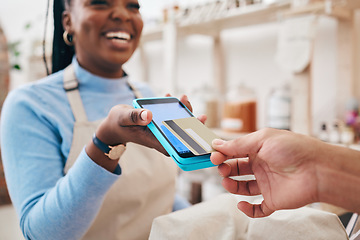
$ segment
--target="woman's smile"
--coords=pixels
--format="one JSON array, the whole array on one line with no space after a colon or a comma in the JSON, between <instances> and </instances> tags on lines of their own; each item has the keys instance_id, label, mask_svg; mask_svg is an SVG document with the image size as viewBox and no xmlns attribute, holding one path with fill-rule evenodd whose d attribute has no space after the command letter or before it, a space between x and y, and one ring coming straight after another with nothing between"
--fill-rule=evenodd
<instances>
[{"instance_id":1,"label":"woman's smile","mask_svg":"<svg viewBox=\"0 0 360 240\"><path fill-rule=\"evenodd\" d=\"M131 44L132 40L132 36L129 32L123 31L119 30L121 31L110 31L105 34L105 37L108 41L111 47L120 50L124 50L129 48Z\"/></svg>"},{"instance_id":2,"label":"woman's smile","mask_svg":"<svg viewBox=\"0 0 360 240\"><path fill-rule=\"evenodd\" d=\"M139 10L140 7L137 0L108 0L104 1L92 0L73 0L71 7L64 14L64 24L67 28L67 31L75 38L74 45L77 59L82 67L97 75L110 78L117 78L123 76L122 65L127 62L137 48L140 38L143 26L143 22Z\"/></svg>"}]
</instances>

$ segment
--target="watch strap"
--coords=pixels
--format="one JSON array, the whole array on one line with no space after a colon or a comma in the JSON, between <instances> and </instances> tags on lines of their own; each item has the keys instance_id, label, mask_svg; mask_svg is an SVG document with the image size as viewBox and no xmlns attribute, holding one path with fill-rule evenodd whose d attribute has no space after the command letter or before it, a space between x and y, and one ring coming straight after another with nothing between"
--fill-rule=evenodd
<instances>
[{"instance_id":1,"label":"watch strap","mask_svg":"<svg viewBox=\"0 0 360 240\"><path fill-rule=\"evenodd\" d=\"M94 134L93 137L93 141L94 145L100 149L102 151L107 154L109 153L111 149L108 144L106 144L103 142Z\"/></svg>"}]
</instances>

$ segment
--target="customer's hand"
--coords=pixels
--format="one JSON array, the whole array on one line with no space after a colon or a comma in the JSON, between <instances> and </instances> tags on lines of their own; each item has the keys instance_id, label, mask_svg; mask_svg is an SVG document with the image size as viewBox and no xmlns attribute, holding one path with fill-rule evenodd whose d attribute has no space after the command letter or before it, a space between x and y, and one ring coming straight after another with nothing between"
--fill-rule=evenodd
<instances>
[{"instance_id":1,"label":"customer's hand","mask_svg":"<svg viewBox=\"0 0 360 240\"><path fill-rule=\"evenodd\" d=\"M288 131L271 129L265 129L240 137L234 140L226 142L221 140L214 140L213 146L218 152L211 153L211 161L218 166L219 173L224 177L223 184L224 188L232 193L251 196L262 194L264 199L262 203L258 205L254 205L247 202L240 202L237 207L250 217L262 217L270 215L276 210L297 208L319 200L318 193L318 182L316 170L317 167L314 158L320 155L325 151L323 143L316 139L293 133ZM241 176L243 175L254 175L257 180L247 181L236 181L229 177L234 176Z\"/></svg>"}]
</instances>

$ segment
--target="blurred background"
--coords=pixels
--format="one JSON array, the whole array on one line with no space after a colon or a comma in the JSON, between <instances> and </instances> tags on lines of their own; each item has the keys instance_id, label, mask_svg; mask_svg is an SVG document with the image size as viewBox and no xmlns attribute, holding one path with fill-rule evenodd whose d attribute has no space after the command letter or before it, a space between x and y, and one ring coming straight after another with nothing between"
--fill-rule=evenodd
<instances>
[{"instance_id":1,"label":"blurred background","mask_svg":"<svg viewBox=\"0 0 360 240\"><path fill-rule=\"evenodd\" d=\"M359 149L360 123L359 117L360 81L360 1L356 0L168 0L140 0L142 14L145 25L140 47L124 68L134 81L143 81L149 83L158 97L168 93L179 97L183 94L187 94L194 108L194 114L208 114L207 124L222 138L229 139L266 127L285 129L316 137L329 142ZM51 70L52 26L52 0L13 0L3 1L0 10L0 99L1 103L8 91L22 85L46 76L44 57ZM222 192L216 168L190 172L179 172L178 191L193 203L207 200ZM0 171L0 204L4 206L0 208L0 239L19 239L17 223L6 189L6 185L2 171Z\"/></svg>"}]
</instances>

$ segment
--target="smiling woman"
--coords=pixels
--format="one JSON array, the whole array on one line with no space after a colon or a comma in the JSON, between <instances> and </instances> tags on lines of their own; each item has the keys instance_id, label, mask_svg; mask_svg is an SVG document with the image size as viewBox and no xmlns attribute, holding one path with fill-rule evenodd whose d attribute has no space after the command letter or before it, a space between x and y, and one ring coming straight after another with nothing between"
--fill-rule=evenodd
<instances>
[{"instance_id":1,"label":"smiling woman","mask_svg":"<svg viewBox=\"0 0 360 240\"><path fill-rule=\"evenodd\" d=\"M65 10L63 13L63 25L67 33L73 38L78 60L85 68L92 69L92 73L111 78L120 77L124 74L121 67L131 56L138 45L143 26L142 18L139 11L140 7L138 1L90 0L84 1L65 1ZM121 38L125 36L125 39ZM118 36L119 38L113 37Z\"/></svg>"},{"instance_id":2,"label":"smiling woman","mask_svg":"<svg viewBox=\"0 0 360 240\"><path fill-rule=\"evenodd\" d=\"M22 231L26 239L78 239L148 239L152 221L156 217L190 205L175 195L175 182L177 171L175 163L164 156L165 150L145 126L151 121L152 113L147 110L135 109L131 107L132 100L140 96L149 97L154 95L147 85L131 81L122 68L137 48L142 30L143 23L139 10L138 0L54 0L53 74L33 83L16 89L9 94L4 105L1 126L1 148L9 191L14 206L19 216ZM184 102L190 109L189 102Z\"/></svg>"}]
</instances>

